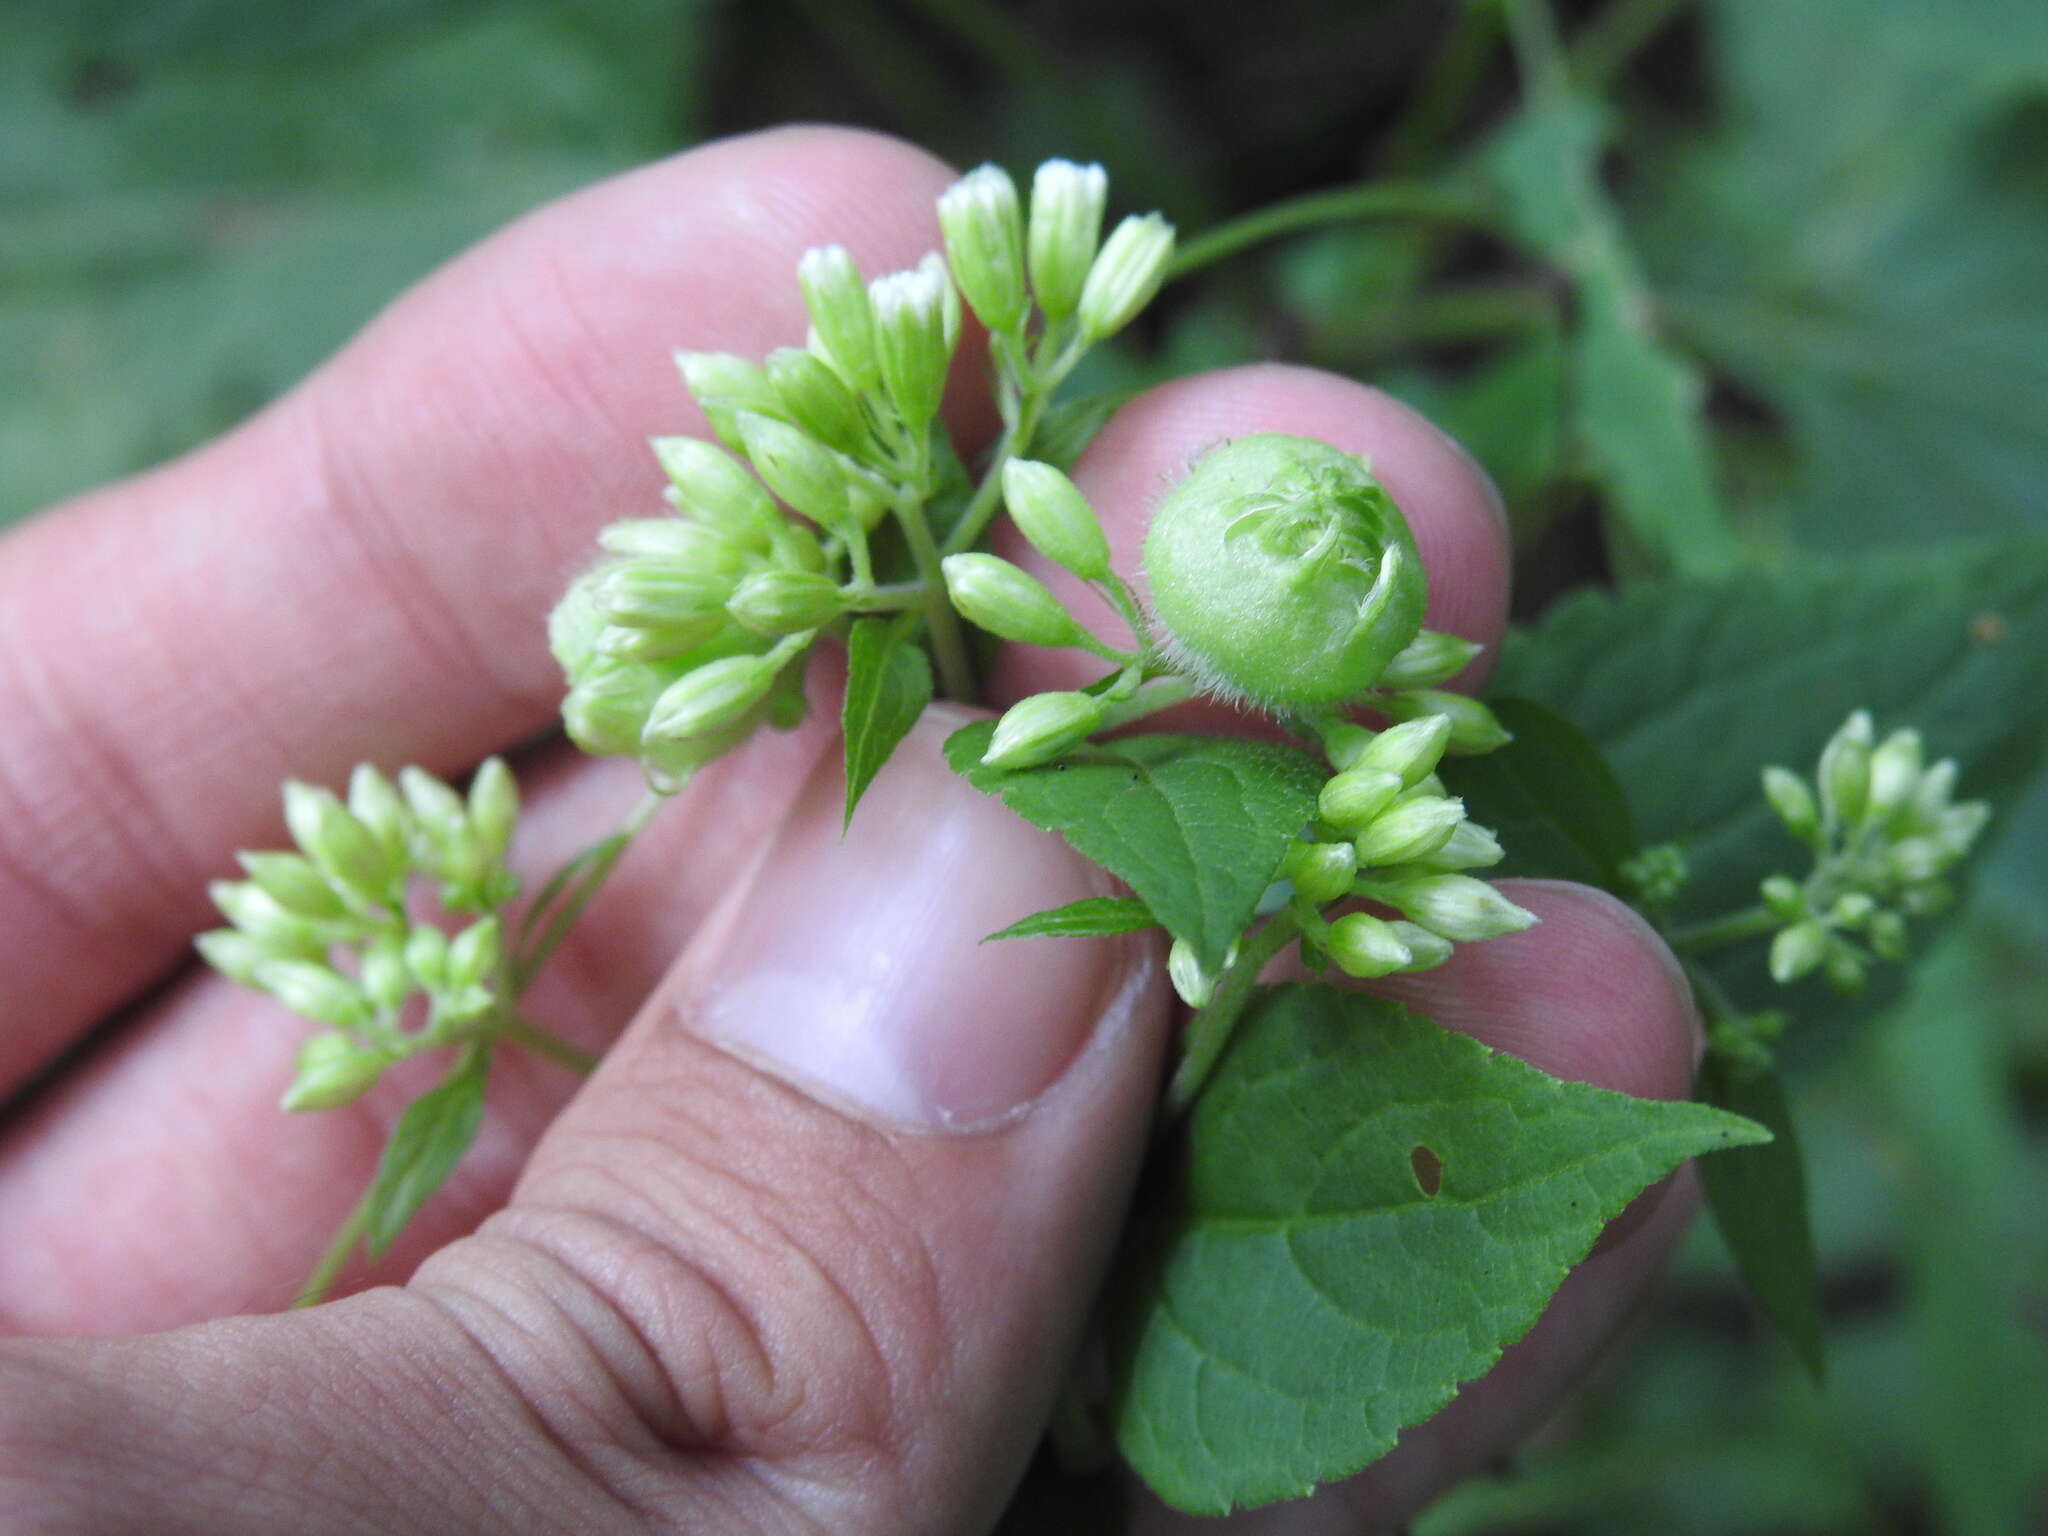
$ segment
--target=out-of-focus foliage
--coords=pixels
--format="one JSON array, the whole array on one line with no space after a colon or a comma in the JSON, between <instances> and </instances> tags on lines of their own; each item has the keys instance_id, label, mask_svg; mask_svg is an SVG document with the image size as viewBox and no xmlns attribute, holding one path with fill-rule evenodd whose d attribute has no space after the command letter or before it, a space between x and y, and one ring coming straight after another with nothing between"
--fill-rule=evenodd
<instances>
[{"instance_id":1,"label":"out-of-focus foliage","mask_svg":"<svg viewBox=\"0 0 2048 1536\"><path fill-rule=\"evenodd\" d=\"M1239 8L1093 0L574 0L574 4L343 0L311 10L243 0L15 0L0 51L0 518L197 443L285 388L432 263L540 200L698 137L798 118L858 121L916 138L957 161L1102 158L1131 207L1161 206L1190 233L1278 199L1368 178L1473 188L1528 119L1506 11L1492 0L1293 0ZM1578 247L1514 237L1497 210L1473 222L1376 219L1325 226L1250 250L1169 289L1145 331L1076 384L1118 390L1192 368L1274 355L1355 373L1423 405L1495 473L1519 537L1517 614L1531 620L1571 588L1659 581L1686 540L1639 536L1684 506L1718 509L1737 561L1798 572L1877 547L1966 569L1993 540L2038 531L2048 515L2048 11L2020 0L1573 0L1559 5L1566 92L1595 106L1604 149L1581 154L1626 290L1589 296L1661 357L1665 441L1703 443L1708 464L1658 496L1658 453L1629 454L1633 393L1588 387L1589 270ZM1460 1489L1421 1522L1424 1532L2020 1531L2048 1519L2048 1225L2048 782L2001 805L1989 867L1900 1002L1791 1082L1813 1190L1831 1368L1822 1392L1757 1321L1704 1226L1628 1347L1506 1476ZM2038 707L2046 663L2016 667L2006 708ZM1989 646L2022 627L1987 609L1977 636ZM1839 720L1838 703L1814 704L1816 736Z\"/></svg>"}]
</instances>

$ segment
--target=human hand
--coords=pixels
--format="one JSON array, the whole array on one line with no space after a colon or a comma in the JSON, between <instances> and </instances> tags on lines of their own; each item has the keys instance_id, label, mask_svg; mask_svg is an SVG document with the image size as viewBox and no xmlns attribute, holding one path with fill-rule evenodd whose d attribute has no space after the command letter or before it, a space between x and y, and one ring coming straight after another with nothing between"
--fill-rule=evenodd
<instances>
[{"instance_id":1,"label":"human hand","mask_svg":"<svg viewBox=\"0 0 2048 1536\"><path fill-rule=\"evenodd\" d=\"M351 1298L307 1312L208 1321L280 1306L364 1180L411 1080L304 1122L275 1111L299 1037L274 1006L188 964L207 877L228 872L232 849L276 841L273 786L282 774L335 783L358 758L455 772L548 726L560 689L538 622L601 523L654 501L655 476L632 440L689 423L663 345L760 353L803 329L788 271L804 246L839 239L872 271L907 264L932 243L931 200L949 173L900 144L803 129L722 143L619 179L523 220L429 280L284 401L210 448L23 527L0 544L0 788L0 1092L49 1072L0 1133L0 1328L66 1337L0 1345L0 1489L33 1523L96 1530L976 1530L993 1522L1033 1445L1081 1330L1144 1145L1171 1015L1157 954L1141 941L976 942L1019 915L1097 891L1092 869L945 770L930 721L876 782L842 843L833 737L817 722L720 763L652 827L528 1000L563 1035L613 1051L585 1089L544 1061L502 1060L483 1137L463 1168L380 1263L345 1275ZM1429 625L1494 643L1505 613L1505 538L1482 478L1433 428L1379 394L1300 369L1248 369L1178 381L1126 407L1076 472L1128 554L1157 489L1217 437L1286 430L1371 454L1435 573ZM1695 1045L1687 995L1648 929L1596 892L1539 883L1512 892L1545 921L1384 989L1553 1073L1650 1096L1685 1092ZM1307 1503L1243 1518L1247 1529L1344 1529L1398 1518L1513 1443L1605 1338L1677 1233L1686 1202L1649 1196L1571 1281L1531 1338L1368 1475ZM605 831L634 791L634 769L542 743L525 753L521 862L540 870ZM997 702L1066 681L1038 652L998 667ZM95 1021L138 998L114 1035L69 1055Z\"/></svg>"}]
</instances>

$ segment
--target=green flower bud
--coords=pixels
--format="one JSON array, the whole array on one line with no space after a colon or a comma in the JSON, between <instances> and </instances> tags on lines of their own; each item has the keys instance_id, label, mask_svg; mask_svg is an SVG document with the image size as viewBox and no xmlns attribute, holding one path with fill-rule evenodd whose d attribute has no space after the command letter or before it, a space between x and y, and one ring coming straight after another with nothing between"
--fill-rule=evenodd
<instances>
[{"instance_id":1,"label":"green flower bud","mask_svg":"<svg viewBox=\"0 0 2048 1536\"><path fill-rule=\"evenodd\" d=\"M1958 765L1954 758L1940 760L1925 770L1915 788L1911 803L1911 820L1922 829L1932 828L1949 805L1958 773Z\"/></svg>"},{"instance_id":2,"label":"green flower bud","mask_svg":"<svg viewBox=\"0 0 2048 1536\"><path fill-rule=\"evenodd\" d=\"M685 674L663 691L654 705L641 735L644 742L681 741L708 733L735 722L762 700L773 683L779 664L762 655L741 655L714 660Z\"/></svg>"},{"instance_id":3,"label":"green flower bud","mask_svg":"<svg viewBox=\"0 0 2048 1536\"><path fill-rule=\"evenodd\" d=\"M1342 915L1331 923L1321 942L1334 963L1348 975L1360 978L1380 977L1407 968L1414 960L1414 953L1388 922L1360 911Z\"/></svg>"},{"instance_id":4,"label":"green flower bud","mask_svg":"<svg viewBox=\"0 0 2048 1536\"><path fill-rule=\"evenodd\" d=\"M1348 893L1357 870L1356 849L1348 842L1296 842L1290 845L1279 869L1279 877L1291 882L1297 896L1320 907Z\"/></svg>"},{"instance_id":5,"label":"green flower bud","mask_svg":"<svg viewBox=\"0 0 2048 1536\"><path fill-rule=\"evenodd\" d=\"M402 941L391 935L380 935L364 948L361 959L360 984L372 1007L381 1013L399 1008L411 991L414 979L404 962Z\"/></svg>"},{"instance_id":6,"label":"green flower bud","mask_svg":"<svg viewBox=\"0 0 2048 1536\"><path fill-rule=\"evenodd\" d=\"M1433 773L1453 738L1454 724L1448 715L1427 714L1394 726L1366 743L1352 761L1352 769L1372 767L1396 774L1405 787L1413 787Z\"/></svg>"},{"instance_id":7,"label":"green flower bud","mask_svg":"<svg viewBox=\"0 0 2048 1536\"><path fill-rule=\"evenodd\" d=\"M619 520L603 527L596 538L600 547L627 560L663 562L676 567L736 577L746 568L746 552L718 528L676 517ZM594 594L602 605L605 584L617 567L605 568Z\"/></svg>"},{"instance_id":8,"label":"green flower bud","mask_svg":"<svg viewBox=\"0 0 2048 1536\"><path fill-rule=\"evenodd\" d=\"M470 825L487 859L492 862L501 859L508 845L519 814L519 795L516 781L504 760L494 755L481 764L469 786L467 800Z\"/></svg>"},{"instance_id":9,"label":"green flower bud","mask_svg":"<svg viewBox=\"0 0 2048 1536\"><path fill-rule=\"evenodd\" d=\"M1082 336L1092 344L1120 331L1149 303L1163 283L1174 254L1175 228L1157 213L1126 217L1110 234L1089 269L1077 305L1077 316Z\"/></svg>"},{"instance_id":10,"label":"green flower bud","mask_svg":"<svg viewBox=\"0 0 2048 1536\"><path fill-rule=\"evenodd\" d=\"M1327 780L1318 795L1318 815L1332 826L1354 834L1365 829L1393 804L1403 787L1399 775L1386 769L1360 764Z\"/></svg>"},{"instance_id":11,"label":"green flower bud","mask_svg":"<svg viewBox=\"0 0 2048 1536\"><path fill-rule=\"evenodd\" d=\"M794 510L832 531L844 529L849 521L847 476L836 456L829 449L791 424L755 413L741 412L734 418L748 457L769 488Z\"/></svg>"},{"instance_id":12,"label":"green flower bud","mask_svg":"<svg viewBox=\"0 0 2048 1536\"><path fill-rule=\"evenodd\" d=\"M1487 882L1459 874L1438 874L1411 878L1395 882L1393 892L1385 897L1412 921L1446 938L1458 942L1478 941L1522 930L1536 923L1536 916L1510 901Z\"/></svg>"},{"instance_id":13,"label":"green flower bud","mask_svg":"<svg viewBox=\"0 0 2048 1536\"><path fill-rule=\"evenodd\" d=\"M777 416L783 408L762 366L731 354L678 351L674 356L688 389L704 413L714 433L735 452L747 451L738 429L737 418L743 411Z\"/></svg>"},{"instance_id":14,"label":"green flower bud","mask_svg":"<svg viewBox=\"0 0 2048 1536\"><path fill-rule=\"evenodd\" d=\"M950 358L945 316L947 281L931 269L915 269L881 278L871 286L883 380L901 418L913 432L922 432L936 415L944 389Z\"/></svg>"},{"instance_id":15,"label":"green flower bud","mask_svg":"<svg viewBox=\"0 0 2048 1536\"><path fill-rule=\"evenodd\" d=\"M1496 836L1491 830L1465 819L1455 826L1451 836L1441 848L1414 861L1428 869L1442 871L1455 871L1498 864L1504 857L1504 851Z\"/></svg>"},{"instance_id":16,"label":"green flower bud","mask_svg":"<svg viewBox=\"0 0 2048 1536\"><path fill-rule=\"evenodd\" d=\"M1005 333L1017 329L1026 312L1022 215L1017 190L1010 176L998 166L985 164L968 173L938 198L937 212L951 274L970 307L991 332Z\"/></svg>"},{"instance_id":17,"label":"green flower bud","mask_svg":"<svg viewBox=\"0 0 2048 1536\"><path fill-rule=\"evenodd\" d=\"M1099 246L1108 177L1099 164L1083 166L1059 158L1042 162L1033 177L1028 234L1029 277L1039 307L1048 320L1058 320L1074 312Z\"/></svg>"},{"instance_id":18,"label":"green flower bud","mask_svg":"<svg viewBox=\"0 0 2048 1536\"><path fill-rule=\"evenodd\" d=\"M359 763L351 773L348 795L349 812L376 838L394 869L402 869L408 857L411 832L411 817L393 783L372 764Z\"/></svg>"},{"instance_id":19,"label":"green flower bud","mask_svg":"<svg viewBox=\"0 0 2048 1536\"><path fill-rule=\"evenodd\" d=\"M1826 919L1828 926L1853 932L1868 923L1879 909L1875 898L1863 891L1853 891L1842 894L1829 909Z\"/></svg>"},{"instance_id":20,"label":"green flower bud","mask_svg":"<svg viewBox=\"0 0 2048 1536\"><path fill-rule=\"evenodd\" d=\"M1385 866L1406 863L1426 856L1444 847L1465 814L1462 799L1429 796L1393 806L1359 834L1355 841L1360 866Z\"/></svg>"},{"instance_id":21,"label":"green flower bud","mask_svg":"<svg viewBox=\"0 0 2048 1536\"><path fill-rule=\"evenodd\" d=\"M859 403L838 374L818 357L798 348L779 348L770 353L765 363L770 381L789 419L817 440L841 452L857 454L869 445L869 435Z\"/></svg>"},{"instance_id":22,"label":"green flower bud","mask_svg":"<svg viewBox=\"0 0 2048 1536\"><path fill-rule=\"evenodd\" d=\"M963 316L959 293L943 257L936 252L926 252L913 270L930 273L937 282L941 301L941 331L946 355L949 360L956 349L962 328Z\"/></svg>"},{"instance_id":23,"label":"green flower bud","mask_svg":"<svg viewBox=\"0 0 2048 1536\"><path fill-rule=\"evenodd\" d=\"M287 781L283 788L285 817L294 839L319 871L329 880L371 902L384 902L397 868L380 838L352 815L332 791L296 781Z\"/></svg>"},{"instance_id":24,"label":"green flower bud","mask_svg":"<svg viewBox=\"0 0 2048 1536\"><path fill-rule=\"evenodd\" d=\"M438 778L416 766L408 765L400 770L398 783L416 828L430 848L445 851L470 839L468 809L463 797Z\"/></svg>"},{"instance_id":25,"label":"green flower bud","mask_svg":"<svg viewBox=\"0 0 2048 1536\"><path fill-rule=\"evenodd\" d=\"M342 1033L324 1033L307 1040L298 1054L294 1079L283 1096L281 1107L288 1113L336 1108L356 1100L375 1083L390 1059L381 1052L359 1046Z\"/></svg>"},{"instance_id":26,"label":"green flower bud","mask_svg":"<svg viewBox=\"0 0 2048 1536\"><path fill-rule=\"evenodd\" d=\"M726 611L747 629L772 638L819 628L841 615L845 606L838 587L829 577L813 572L778 568L755 573L740 584L726 604Z\"/></svg>"},{"instance_id":27,"label":"green flower bud","mask_svg":"<svg viewBox=\"0 0 2048 1536\"><path fill-rule=\"evenodd\" d=\"M1775 915L1789 921L1795 921L1807 915L1807 904L1804 889L1799 882L1784 874L1775 874L1763 880L1760 890L1764 904Z\"/></svg>"},{"instance_id":28,"label":"green flower bud","mask_svg":"<svg viewBox=\"0 0 2048 1536\"><path fill-rule=\"evenodd\" d=\"M653 627L609 626L600 637L599 660L614 663L669 663L693 657L706 650L739 633L721 606L694 614L672 614Z\"/></svg>"},{"instance_id":29,"label":"green flower bud","mask_svg":"<svg viewBox=\"0 0 2048 1536\"><path fill-rule=\"evenodd\" d=\"M1267 433L1226 442L1208 451L1160 504L1148 531L1143 558L1158 618L1186 669L1213 690L1284 708L1312 708L1356 697L1372 684L1388 661L1417 635L1426 593L1424 574L1405 520L1359 459L1317 442Z\"/></svg>"},{"instance_id":30,"label":"green flower bud","mask_svg":"<svg viewBox=\"0 0 2048 1536\"><path fill-rule=\"evenodd\" d=\"M1868 798L1871 751L1874 733L1869 712L1857 709L1827 743L1819 760L1818 775L1823 816L1829 825L1854 822L1861 818Z\"/></svg>"},{"instance_id":31,"label":"green flower bud","mask_svg":"<svg viewBox=\"0 0 2048 1536\"><path fill-rule=\"evenodd\" d=\"M245 986L256 987L255 971L263 964L285 957L276 946L250 934L230 928L209 931L196 936L195 946L206 963L219 973Z\"/></svg>"},{"instance_id":32,"label":"green flower bud","mask_svg":"<svg viewBox=\"0 0 2048 1536\"><path fill-rule=\"evenodd\" d=\"M1452 635L1424 629L1388 663L1378 680L1378 687L1394 690L1408 690L1432 687L1448 680L1463 669L1485 649L1480 643Z\"/></svg>"},{"instance_id":33,"label":"green flower bud","mask_svg":"<svg viewBox=\"0 0 2048 1536\"><path fill-rule=\"evenodd\" d=\"M1066 647L1081 644L1086 634L1044 584L1007 560L990 554L966 553L945 557L942 569L949 597L954 607L969 621L1003 639L1045 647Z\"/></svg>"},{"instance_id":34,"label":"green flower bud","mask_svg":"<svg viewBox=\"0 0 2048 1536\"><path fill-rule=\"evenodd\" d=\"M1110 550L1097 516L1072 481L1052 464L1013 458L1003 466L1003 497L1013 522L1041 556L1086 581L1105 581L1110 573Z\"/></svg>"},{"instance_id":35,"label":"green flower bud","mask_svg":"<svg viewBox=\"0 0 2048 1536\"><path fill-rule=\"evenodd\" d=\"M405 940L403 959L408 970L424 988L431 992L442 992L448 985L449 943L445 934L438 928L424 922L413 925Z\"/></svg>"},{"instance_id":36,"label":"green flower bud","mask_svg":"<svg viewBox=\"0 0 2048 1536\"><path fill-rule=\"evenodd\" d=\"M320 952L333 930L288 909L253 882L217 880L208 884L209 899L235 929L263 946L270 958L299 957Z\"/></svg>"},{"instance_id":37,"label":"green flower bud","mask_svg":"<svg viewBox=\"0 0 2048 1536\"><path fill-rule=\"evenodd\" d=\"M1080 743L1101 726L1108 707L1102 699L1078 692L1045 692L1021 700L1002 715L981 763L994 768L1021 769L1049 762Z\"/></svg>"},{"instance_id":38,"label":"green flower bud","mask_svg":"<svg viewBox=\"0 0 2048 1536\"><path fill-rule=\"evenodd\" d=\"M1175 939L1169 949L1168 974L1175 991L1190 1008L1198 1009L1207 1005L1213 995L1216 977L1202 967L1194 951L1184 940Z\"/></svg>"},{"instance_id":39,"label":"green flower bud","mask_svg":"<svg viewBox=\"0 0 2048 1536\"><path fill-rule=\"evenodd\" d=\"M1918 785L1922 770L1923 750L1918 731L1903 729L1890 734L1873 752L1870 758L1867 813L1873 820L1884 820L1907 805Z\"/></svg>"},{"instance_id":40,"label":"green flower bud","mask_svg":"<svg viewBox=\"0 0 2048 1536\"><path fill-rule=\"evenodd\" d=\"M1395 921L1388 925L1397 938L1411 950L1411 961L1401 969L1408 972L1419 972L1432 969L1449 959L1454 950L1452 942L1438 934L1411 922Z\"/></svg>"},{"instance_id":41,"label":"green flower bud","mask_svg":"<svg viewBox=\"0 0 2048 1536\"><path fill-rule=\"evenodd\" d=\"M1790 984L1809 973L1825 961L1829 946L1826 931L1818 922L1809 920L1796 923L1781 930L1774 938L1769 953L1769 973L1779 984Z\"/></svg>"},{"instance_id":42,"label":"green flower bud","mask_svg":"<svg viewBox=\"0 0 2048 1536\"><path fill-rule=\"evenodd\" d=\"M1772 765L1762 769L1762 788L1768 804L1791 833L1802 841L1811 841L1819 829L1819 809L1811 790L1799 775L1783 767Z\"/></svg>"},{"instance_id":43,"label":"green flower bud","mask_svg":"<svg viewBox=\"0 0 2048 1536\"><path fill-rule=\"evenodd\" d=\"M862 394L872 393L881 382L873 313L866 284L848 252L839 245L806 250L798 265L798 282L818 338L849 385Z\"/></svg>"},{"instance_id":44,"label":"green flower bud","mask_svg":"<svg viewBox=\"0 0 2048 1536\"><path fill-rule=\"evenodd\" d=\"M1934 836L1941 846L1958 858L1967 852L1990 819L1991 809L1986 802L1970 801L1948 807L1935 819Z\"/></svg>"},{"instance_id":45,"label":"green flower bud","mask_svg":"<svg viewBox=\"0 0 2048 1536\"><path fill-rule=\"evenodd\" d=\"M1865 936L1873 952L1880 958L1893 963L1902 962L1907 956L1909 948L1905 920L1900 914L1890 911L1880 911L1873 916Z\"/></svg>"},{"instance_id":46,"label":"green flower bud","mask_svg":"<svg viewBox=\"0 0 2048 1536\"><path fill-rule=\"evenodd\" d=\"M768 706L764 703L747 711L726 725L678 740L650 740L643 743L639 756L650 787L659 794L673 794L685 787L698 769L739 747L752 736Z\"/></svg>"},{"instance_id":47,"label":"green flower bud","mask_svg":"<svg viewBox=\"0 0 2048 1536\"><path fill-rule=\"evenodd\" d=\"M1956 860L1957 855L1933 837L1918 836L1904 839L1893 845L1887 855L1887 866L1892 877L1902 882L1915 883L1934 879L1948 869Z\"/></svg>"},{"instance_id":48,"label":"green flower bud","mask_svg":"<svg viewBox=\"0 0 2048 1536\"><path fill-rule=\"evenodd\" d=\"M584 573L572 583L549 614L548 635L550 651L562 668L566 679L572 684L596 661L606 621L595 594L604 577L605 571L601 568Z\"/></svg>"},{"instance_id":49,"label":"green flower bud","mask_svg":"<svg viewBox=\"0 0 2048 1536\"><path fill-rule=\"evenodd\" d=\"M1830 946L1824 960L1824 973L1829 986L1837 992L1852 995L1862 990L1866 981L1867 966L1862 956L1850 945L1843 943Z\"/></svg>"},{"instance_id":50,"label":"green flower bud","mask_svg":"<svg viewBox=\"0 0 2048 1536\"><path fill-rule=\"evenodd\" d=\"M752 553L766 553L786 521L761 483L733 455L696 437L668 436L651 439L652 447L675 492L678 508L731 542Z\"/></svg>"},{"instance_id":51,"label":"green flower bud","mask_svg":"<svg viewBox=\"0 0 2048 1536\"><path fill-rule=\"evenodd\" d=\"M1349 722L1333 722L1319 729L1325 755L1339 771L1353 767L1378 733Z\"/></svg>"},{"instance_id":52,"label":"green flower bud","mask_svg":"<svg viewBox=\"0 0 2048 1536\"><path fill-rule=\"evenodd\" d=\"M652 667L634 662L618 661L596 667L574 684L562 706L565 731L579 748L594 755L629 755L637 752L648 716L663 687L661 675Z\"/></svg>"},{"instance_id":53,"label":"green flower bud","mask_svg":"<svg viewBox=\"0 0 2048 1536\"><path fill-rule=\"evenodd\" d=\"M1389 694L1374 702L1390 718L1408 722L1434 714L1449 719L1451 730L1446 750L1452 755L1481 755L1508 744L1513 738L1490 709L1481 701L1459 694L1434 689Z\"/></svg>"},{"instance_id":54,"label":"green flower bud","mask_svg":"<svg viewBox=\"0 0 2048 1536\"><path fill-rule=\"evenodd\" d=\"M239 852L236 858L252 881L288 911L309 918L329 918L342 915L346 909L333 889L308 860L298 855L281 852Z\"/></svg>"},{"instance_id":55,"label":"green flower bud","mask_svg":"<svg viewBox=\"0 0 2048 1536\"><path fill-rule=\"evenodd\" d=\"M255 983L290 1010L310 1019L344 1028L358 1027L370 1021L372 1012L369 1000L359 986L345 979L328 966L308 961L287 959L267 961L255 969Z\"/></svg>"},{"instance_id":56,"label":"green flower bud","mask_svg":"<svg viewBox=\"0 0 2048 1536\"><path fill-rule=\"evenodd\" d=\"M487 916L464 929L448 946L444 987L450 992L459 992L470 988L488 985L502 959L502 944L499 920L494 916Z\"/></svg>"}]
</instances>

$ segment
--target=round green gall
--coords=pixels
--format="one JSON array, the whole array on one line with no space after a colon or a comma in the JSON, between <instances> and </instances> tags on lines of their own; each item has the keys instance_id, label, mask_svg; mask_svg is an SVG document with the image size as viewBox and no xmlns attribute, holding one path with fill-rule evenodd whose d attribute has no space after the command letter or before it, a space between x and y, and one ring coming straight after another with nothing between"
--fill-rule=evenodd
<instances>
[{"instance_id":1,"label":"round green gall","mask_svg":"<svg viewBox=\"0 0 2048 1536\"><path fill-rule=\"evenodd\" d=\"M1144 562L1156 614L1180 662L1210 690L1273 708L1312 708L1352 699L1373 685L1387 664L1419 635L1426 595L1426 579L1410 532L1398 509L1359 458L1312 440L1268 433L1222 443L1208 451L1159 505L1146 538Z\"/></svg>"}]
</instances>

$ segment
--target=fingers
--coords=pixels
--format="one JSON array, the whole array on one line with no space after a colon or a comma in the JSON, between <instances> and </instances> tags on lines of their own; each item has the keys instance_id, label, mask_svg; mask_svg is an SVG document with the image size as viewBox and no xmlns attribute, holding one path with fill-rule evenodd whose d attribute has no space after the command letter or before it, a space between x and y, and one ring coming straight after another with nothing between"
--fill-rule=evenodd
<instances>
[{"instance_id":1,"label":"fingers","mask_svg":"<svg viewBox=\"0 0 2048 1536\"><path fill-rule=\"evenodd\" d=\"M275 840L281 776L337 782L358 759L457 769L548 724L560 694L540 623L604 522L656 501L660 477L642 440L700 425L666 354L674 346L758 354L804 334L793 263L807 245L840 240L872 271L909 263L934 242L933 200L950 173L907 145L850 131L794 130L724 142L619 178L544 209L461 257L405 297L296 392L234 434L165 469L86 498L0 540L0 880L0 1096L73 1031L175 964L206 915L203 881L228 872L232 850Z\"/></svg>"}]
</instances>

